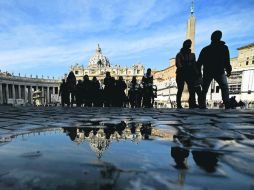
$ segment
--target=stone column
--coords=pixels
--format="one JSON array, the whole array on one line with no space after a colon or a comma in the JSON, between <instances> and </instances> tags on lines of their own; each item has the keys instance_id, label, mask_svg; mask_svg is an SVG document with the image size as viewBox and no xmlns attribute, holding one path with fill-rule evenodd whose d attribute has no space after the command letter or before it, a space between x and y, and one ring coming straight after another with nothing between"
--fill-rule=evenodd
<instances>
[{"instance_id":1,"label":"stone column","mask_svg":"<svg viewBox=\"0 0 254 190\"><path fill-rule=\"evenodd\" d=\"M56 95L55 94L55 87L53 85L52 89L53 88L52 94Z\"/></svg>"},{"instance_id":2,"label":"stone column","mask_svg":"<svg viewBox=\"0 0 254 190\"><path fill-rule=\"evenodd\" d=\"M10 85L6 84L6 103L8 103L9 95L9 86Z\"/></svg>"},{"instance_id":3,"label":"stone column","mask_svg":"<svg viewBox=\"0 0 254 190\"><path fill-rule=\"evenodd\" d=\"M3 104L3 94L2 87L2 83L0 83L0 104Z\"/></svg>"},{"instance_id":4,"label":"stone column","mask_svg":"<svg viewBox=\"0 0 254 190\"><path fill-rule=\"evenodd\" d=\"M18 99L21 99L21 87L22 86L18 85Z\"/></svg>"},{"instance_id":5,"label":"stone column","mask_svg":"<svg viewBox=\"0 0 254 190\"><path fill-rule=\"evenodd\" d=\"M12 88L13 96L14 103L15 103L16 97L15 90L15 86L16 85L12 84Z\"/></svg>"},{"instance_id":6,"label":"stone column","mask_svg":"<svg viewBox=\"0 0 254 190\"><path fill-rule=\"evenodd\" d=\"M28 95L27 87L28 86L24 85L24 103L26 104L27 103Z\"/></svg>"},{"instance_id":7,"label":"stone column","mask_svg":"<svg viewBox=\"0 0 254 190\"><path fill-rule=\"evenodd\" d=\"M31 86L29 87L30 95L29 93L30 98L29 103L33 104L33 87Z\"/></svg>"},{"instance_id":8,"label":"stone column","mask_svg":"<svg viewBox=\"0 0 254 190\"><path fill-rule=\"evenodd\" d=\"M46 102L47 104L50 103L50 96L49 87L47 87L47 98Z\"/></svg>"},{"instance_id":9,"label":"stone column","mask_svg":"<svg viewBox=\"0 0 254 190\"><path fill-rule=\"evenodd\" d=\"M44 92L44 87L43 86L41 87L42 91L41 89L42 97L43 97L42 99L42 103L44 106L45 102L45 97L46 99Z\"/></svg>"}]
</instances>

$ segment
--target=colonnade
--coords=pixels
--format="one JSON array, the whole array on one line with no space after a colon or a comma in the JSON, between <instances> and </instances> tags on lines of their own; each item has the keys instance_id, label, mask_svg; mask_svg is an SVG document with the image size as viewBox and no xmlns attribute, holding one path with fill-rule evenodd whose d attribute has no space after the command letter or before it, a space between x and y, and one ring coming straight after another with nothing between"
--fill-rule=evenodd
<instances>
[{"instance_id":1,"label":"colonnade","mask_svg":"<svg viewBox=\"0 0 254 190\"><path fill-rule=\"evenodd\" d=\"M31 78L24 77L8 76L0 76L0 104L33 104L33 93L38 90L40 90L43 98L43 104L46 105L52 103L52 95L57 95L59 92L60 81L56 80L45 79Z\"/></svg>"}]
</instances>

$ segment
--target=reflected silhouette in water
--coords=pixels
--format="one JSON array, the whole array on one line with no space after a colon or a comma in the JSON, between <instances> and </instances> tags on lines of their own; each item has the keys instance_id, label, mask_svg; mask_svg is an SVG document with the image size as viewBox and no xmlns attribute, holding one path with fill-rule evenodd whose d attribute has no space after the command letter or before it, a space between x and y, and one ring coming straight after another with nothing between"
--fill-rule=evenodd
<instances>
[{"instance_id":1,"label":"reflected silhouette in water","mask_svg":"<svg viewBox=\"0 0 254 190\"><path fill-rule=\"evenodd\" d=\"M124 140L129 139L137 143L143 139L144 140L148 140L150 135L152 134L152 129L151 124L137 124L133 123L129 124L129 126L124 122L122 121L121 123L117 124L107 124L99 126L79 127L81 128L75 127L65 127L63 128L63 132L67 134L69 136L70 140L78 144L82 143L84 141L88 141L91 148L96 154L97 158L99 159L101 158L104 151L109 147L110 143L114 140L118 141L122 139Z\"/></svg>"},{"instance_id":2,"label":"reflected silhouette in water","mask_svg":"<svg viewBox=\"0 0 254 190\"><path fill-rule=\"evenodd\" d=\"M185 184L186 170L188 168L187 164L187 160L189 155L189 150L183 148L177 147L171 147L171 155L175 162L176 163L175 168L178 169L178 182L180 185L184 185Z\"/></svg>"},{"instance_id":3,"label":"reflected silhouette in water","mask_svg":"<svg viewBox=\"0 0 254 190\"><path fill-rule=\"evenodd\" d=\"M175 163L176 163L175 168L180 169L185 169L189 168L187 166L187 159L189 155L189 150L183 148L177 147L171 147L171 155L173 159L174 157Z\"/></svg>"},{"instance_id":4,"label":"reflected silhouette in water","mask_svg":"<svg viewBox=\"0 0 254 190\"><path fill-rule=\"evenodd\" d=\"M140 127L140 132L144 139L147 140L148 140L150 135L151 135L152 131L151 125L150 124L148 125L143 124L141 128Z\"/></svg>"},{"instance_id":5,"label":"reflected silhouette in water","mask_svg":"<svg viewBox=\"0 0 254 190\"><path fill-rule=\"evenodd\" d=\"M196 164L207 172L212 173L216 171L216 167L218 162L218 158L219 154L214 152L208 151L192 151L193 158Z\"/></svg>"}]
</instances>

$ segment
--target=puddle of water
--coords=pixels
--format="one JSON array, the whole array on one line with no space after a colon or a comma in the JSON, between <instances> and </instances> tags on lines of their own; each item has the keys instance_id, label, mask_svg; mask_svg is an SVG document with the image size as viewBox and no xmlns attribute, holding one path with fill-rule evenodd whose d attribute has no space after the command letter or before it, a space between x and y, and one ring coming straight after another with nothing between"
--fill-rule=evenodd
<instances>
[{"instance_id":1,"label":"puddle of water","mask_svg":"<svg viewBox=\"0 0 254 190\"><path fill-rule=\"evenodd\" d=\"M11 141L0 146L0 161L1 165L0 172L0 188L5 190L12 189L87 189L181 189L250 189L252 184L251 178L235 171L229 166L219 160L224 155L215 152L205 151L189 150L173 146L172 145L173 136L176 131L170 129L168 133L164 126L163 128L151 127L151 124L139 124L131 123L128 125L123 122L116 124L105 121L105 125L102 125L98 122L91 125L78 128L76 127L55 128L41 129L35 132L16 136Z\"/></svg>"}]
</instances>

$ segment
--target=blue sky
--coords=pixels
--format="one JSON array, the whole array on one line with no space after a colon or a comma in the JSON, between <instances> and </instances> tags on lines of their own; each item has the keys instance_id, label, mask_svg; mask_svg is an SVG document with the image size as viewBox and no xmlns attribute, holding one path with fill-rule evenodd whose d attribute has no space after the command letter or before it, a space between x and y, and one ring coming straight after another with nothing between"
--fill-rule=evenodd
<instances>
[{"instance_id":1,"label":"blue sky","mask_svg":"<svg viewBox=\"0 0 254 190\"><path fill-rule=\"evenodd\" d=\"M0 0L0 70L30 75L61 76L69 70L70 65L80 63L86 66L90 57L94 54L96 46L99 42L103 52L109 59L112 65L119 64L123 66L130 66L136 63L143 63L147 67L162 69L167 68L169 58L174 57L185 39L187 20L190 14L191 0L42 0ZM230 49L231 57L237 56L237 48L243 45L254 42L254 0L195 0L196 29L196 55L198 56L201 48L210 43L210 35L214 30L219 29L225 33L223 37Z\"/></svg>"}]
</instances>

